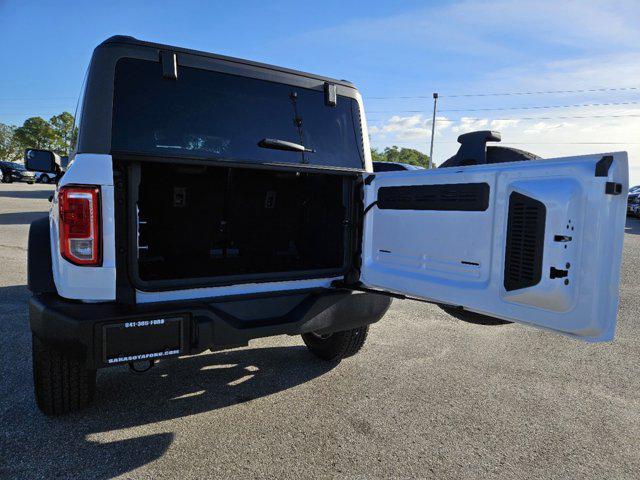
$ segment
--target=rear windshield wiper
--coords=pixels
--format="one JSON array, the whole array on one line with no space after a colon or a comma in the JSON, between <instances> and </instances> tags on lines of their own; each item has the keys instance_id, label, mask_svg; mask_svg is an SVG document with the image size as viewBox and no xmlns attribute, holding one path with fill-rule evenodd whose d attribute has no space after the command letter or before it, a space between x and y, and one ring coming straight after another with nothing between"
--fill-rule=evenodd
<instances>
[{"instance_id":1,"label":"rear windshield wiper","mask_svg":"<svg viewBox=\"0 0 640 480\"><path fill-rule=\"evenodd\" d=\"M299 152L315 153L315 149L310 149L300 144L292 142L281 140L280 139L264 138L257 143L259 147L279 150Z\"/></svg>"}]
</instances>

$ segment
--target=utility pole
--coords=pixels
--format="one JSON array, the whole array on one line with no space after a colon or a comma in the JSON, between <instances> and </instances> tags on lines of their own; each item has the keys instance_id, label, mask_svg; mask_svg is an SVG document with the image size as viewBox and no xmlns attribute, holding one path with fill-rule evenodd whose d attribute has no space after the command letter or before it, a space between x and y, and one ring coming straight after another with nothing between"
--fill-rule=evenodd
<instances>
[{"instance_id":1,"label":"utility pole","mask_svg":"<svg viewBox=\"0 0 640 480\"><path fill-rule=\"evenodd\" d=\"M437 105L438 93L433 93L434 104L433 109L432 125L431 138L430 146L429 163L429 169L433 168L433 151L434 139L435 129L436 117Z\"/></svg>"}]
</instances>

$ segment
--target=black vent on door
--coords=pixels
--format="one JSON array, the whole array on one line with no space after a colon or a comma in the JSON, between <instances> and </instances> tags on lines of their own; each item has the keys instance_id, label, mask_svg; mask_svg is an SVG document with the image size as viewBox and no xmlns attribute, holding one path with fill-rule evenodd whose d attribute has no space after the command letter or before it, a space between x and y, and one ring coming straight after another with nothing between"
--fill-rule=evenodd
<instances>
[{"instance_id":1,"label":"black vent on door","mask_svg":"<svg viewBox=\"0 0 640 480\"><path fill-rule=\"evenodd\" d=\"M408 210L469 211L484 211L488 209L490 188L487 183L467 183L463 184L449 184L381 187L378 191L377 205L379 209Z\"/></svg>"},{"instance_id":2,"label":"black vent on door","mask_svg":"<svg viewBox=\"0 0 640 480\"><path fill-rule=\"evenodd\" d=\"M505 256L504 287L508 291L534 286L541 281L546 210L542 202L516 192L510 194L509 203L507 234Z\"/></svg>"}]
</instances>

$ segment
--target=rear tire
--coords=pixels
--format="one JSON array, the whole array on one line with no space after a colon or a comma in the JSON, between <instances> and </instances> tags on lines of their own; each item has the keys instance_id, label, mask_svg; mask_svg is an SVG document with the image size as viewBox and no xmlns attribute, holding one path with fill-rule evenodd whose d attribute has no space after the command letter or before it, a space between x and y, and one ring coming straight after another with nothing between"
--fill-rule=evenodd
<instances>
[{"instance_id":1,"label":"rear tire","mask_svg":"<svg viewBox=\"0 0 640 480\"><path fill-rule=\"evenodd\" d=\"M38 408L46 415L53 416L71 413L81 410L90 404L94 398L96 379L96 370L85 369L81 362L66 355L46 345L36 337L32 335L33 370L34 392Z\"/></svg>"},{"instance_id":2,"label":"rear tire","mask_svg":"<svg viewBox=\"0 0 640 480\"><path fill-rule=\"evenodd\" d=\"M369 327L365 326L349 330L325 335L315 332L302 334L302 338L308 349L316 356L327 361L338 361L352 356L359 352L365 343L368 333Z\"/></svg>"},{"instance_id":3,"label":"rear tire","mask_svg":"<svg viewBox=\"0 0 640 480\"><path fill-rule=\"evenodd\" d=\"M44 184L48 184L50 180L50 178L46 175L42 175L39 180L40 182Z\"/></svg>"}]
</instances>

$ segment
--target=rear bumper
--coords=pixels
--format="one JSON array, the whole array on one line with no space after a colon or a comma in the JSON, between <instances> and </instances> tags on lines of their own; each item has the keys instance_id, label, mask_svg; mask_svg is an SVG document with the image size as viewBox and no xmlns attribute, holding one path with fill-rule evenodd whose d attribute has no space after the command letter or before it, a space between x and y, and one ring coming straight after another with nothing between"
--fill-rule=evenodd
<instances>
[{"instance_id":1,"label":"rear bumper","mask_svg":"<svg viewBox=\"0 0 640 480\"><path fill-rule=\"evenodd\" d=\"M114 364L105 360L104 326L127 322L172 317L183 318L183 339L180 355L196 354L209 348L213 350L245 345L252 339L283 334L293 335L315 331L340 331L375 323L385 314L391 302L390 298L382 295L322 289L318 290L254 296L232 297L220 299L200 299L196 301L149 304L123 305L108 303L88 304L67 300L53 294L43 294L32 297L30 301L30 325L34 334L46 343L60 349L84 362L87 368L101 368ZM142 348L141 354L149 353Z\"/></svg>"}]
</instances>

